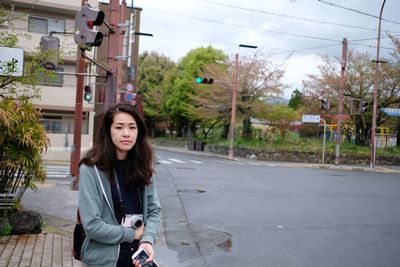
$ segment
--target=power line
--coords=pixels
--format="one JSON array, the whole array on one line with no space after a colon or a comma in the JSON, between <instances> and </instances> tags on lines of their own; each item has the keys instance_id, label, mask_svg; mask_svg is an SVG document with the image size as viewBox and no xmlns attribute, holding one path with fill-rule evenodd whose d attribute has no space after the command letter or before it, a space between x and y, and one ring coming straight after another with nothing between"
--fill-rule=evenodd
<instances>
[{"instance_id":1,"label":"power line","mask_svg":"<svg viewBox=\"0 0 400 267\"><path fill-rule=\"evenodd\" d=\"M272 33L291 36L310 39L328 41L335 42L339 42L341 43L343 41L328 38L313 36L308 35L291 33L279 31L262 29L257 28L253 27L236 24L218 21L209 19L196 17L187 15L180 14L172 12L164 11L151 8L145 8L147 9L162 13L178 16L189 18L216 24L226 25L240 28L244 28L254 30Z\"/></svg>"},{"instance_id":2,"label":"power line","mask_svg":"<svg viewBox=\"0 0 400 267\"><path fill-rule=\"evenodd\" d=\"M322 0L318 0L319 2L333 6L340 8L360 14L375 18L379 19L379 17L374 15L363 12L355 9L342 6L326 1ZM380 19L383 21L384 21L397 24L400 25L400 22L395 21L382 18Z\"/></svg>"},{"instance_id":3,"label":"power line","mask_svg":"<svg viewBox=\"0 0 400 267\"><path fill-rule=\"evenodd\" d=\"M377 32L377 29L372 28L368 28L360 26L356 26L352 25L339 23L335 22L331 22L313 19L301 17L287 15L279 13L271 12L249 8L238 6L223 3L210 1L206 0L195 0L195 1L207 3L213 5L215 5L227 7L235 9L239 9L244 10L251 12L264 14L274 16L292 19L299 20L327 25L331 25L336 26L349 28L358 29Z\"/></svg>"}]
</instances>

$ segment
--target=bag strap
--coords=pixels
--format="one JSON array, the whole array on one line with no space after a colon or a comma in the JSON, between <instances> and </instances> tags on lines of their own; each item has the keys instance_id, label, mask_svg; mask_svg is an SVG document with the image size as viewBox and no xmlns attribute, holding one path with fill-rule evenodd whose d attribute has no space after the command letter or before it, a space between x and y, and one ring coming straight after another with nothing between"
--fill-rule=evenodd
<instances>
[{"instance_id":1,"label":"bag strap","mask_svg":"<svg viewBox=\"0 0 400 267\"><path fill-rule=\"evenodd\" d=\"M105 192L103 185L101 181L99 173L97 168L95 164L94 166L97 176L98 179L103 193L107 203L113 213L114 213L113 208L112 208L110 203Z\"/></svg>"}]
</instances>

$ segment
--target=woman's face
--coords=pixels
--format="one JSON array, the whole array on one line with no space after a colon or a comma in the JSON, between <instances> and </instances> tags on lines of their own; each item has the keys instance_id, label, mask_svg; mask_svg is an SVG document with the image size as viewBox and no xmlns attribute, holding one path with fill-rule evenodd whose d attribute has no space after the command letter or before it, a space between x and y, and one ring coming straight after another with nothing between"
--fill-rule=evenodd
<instances>
[{"instance_id":1,"label":"woman's face","mask_svg":"<svg viewBox=\"0 0 400 267\"><path fill-rule=\"evenodd\" d=\"M128 152L135 144L137 139L138 131L136 122L134 118L130 114L123 112L119 112L114 116L110 131L112 141L116 148L117 157L120 161L126 159Z\"/></svg>"}]
</instances>

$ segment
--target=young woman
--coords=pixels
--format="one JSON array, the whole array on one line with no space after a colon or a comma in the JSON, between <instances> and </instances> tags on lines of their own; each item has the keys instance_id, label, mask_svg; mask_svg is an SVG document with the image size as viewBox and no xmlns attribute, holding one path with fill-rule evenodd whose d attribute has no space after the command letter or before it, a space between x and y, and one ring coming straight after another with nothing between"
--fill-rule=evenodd
<instances>
[{"instance_id":1,"label":"young woman","mask_svg":"<svg viewBox=\"0 0 400 267\"><path fill-rule=\"evenodd\" d=\"M140 266L138 261L133 262L131 257L138 248L143 248L150 256L149 261L153 260L155 253L153 247L159 231L161 209L153 178L153 151L148 139L147 129L141 117L132 105L125 103L119 103L111 107L106 111L93 148L86 153L80 162L79 206L80 216L86 235L81 252L81 256L84 266ZM133 227L131 219L136 217L143 215L143 224Z\"/></svg>"}]
</instances>

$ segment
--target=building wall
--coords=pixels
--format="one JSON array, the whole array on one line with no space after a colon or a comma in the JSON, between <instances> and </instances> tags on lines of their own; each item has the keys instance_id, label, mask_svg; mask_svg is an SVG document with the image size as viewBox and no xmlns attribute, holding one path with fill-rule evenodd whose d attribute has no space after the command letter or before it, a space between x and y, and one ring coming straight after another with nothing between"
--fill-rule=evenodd
<instances>
[{"instance_id":1,"label":"building wall","mask_svg":"<svg viewBox=\"0 0 400 267\"><path fill-rule=\"evenodd\" d=\"M29 33L30 39L19 37L19 41L18 46L24 49L26 55L33 53L39 48L40 41L42 36L46 36L49 32L35 32L29 31L29 25L34 25L30 17L43 22L47 20L47 29L51 29L52 25L59 25L60 21L64 20L65 30L68 34L61 34L57 33L53 35L60 39L60 61L63 63L58 65L64 73L76 73L77 51L77 46L74 41L75 15L81 6L81 0L73 0L33 1L29 0L11 1L0 0L0 3L8 9L12 11L12 17L16 17L19 19L13 20L13 26L16 33L21 34ZM44 113L43 120L45 127L50 125L55 126L47 128L50 146L47 152L43 154L44 161L53 159L69 161L71 145L73 144L73 122L75 106L76 90L76 75L62 75L62 86L40 86L41 92L41 98L35 102L36 106ZM83 102L84 119L84 125L82 128L81 147L81 151L85 151L92 145L93 127L93 103ZM85 78L85 85L94 84L94 78ZM94 48L93 51L86 53L93 58L94 52ZM95 68L88 66L89 71Z\"/></svg>"}]
</instances>

